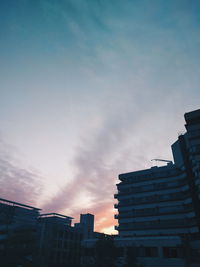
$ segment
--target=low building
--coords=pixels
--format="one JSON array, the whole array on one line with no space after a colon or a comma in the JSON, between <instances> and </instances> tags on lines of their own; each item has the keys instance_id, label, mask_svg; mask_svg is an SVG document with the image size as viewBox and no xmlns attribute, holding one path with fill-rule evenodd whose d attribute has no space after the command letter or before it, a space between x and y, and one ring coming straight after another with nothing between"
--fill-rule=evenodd
<instances>
[{"instance_id":1,"label":"low building","mask_svg":"<svg viewBox=\"0 0 200 267\"><path fill-rule=\"evenodd\" d=\"M39 261L38 267L47 267L61 266L78 267L80 266L81 246L82 236L82 232L78 229L71 227L71 222L73 218L59 214L55 213L49 213L47 214L41 214L38 219L38 222L40 230L39 251L39 258L38 263Z\"/></svg>"},{"instance_id":2,"label":"low building","mask_svg":"<svg viewBox=\"0 0 200 267\"><path fill-rule=\"evenodd\" d=\"M19 203L4 199L0 199L0 265L4 267L53 267L57 266L76 267L80 267L81 251L81 243L83 234L81 230L71 226L72 217L62 215L56 213L40 214L40 209Z\"/></svg>"},{"instance_id":3,"label":"low building","mask_svg":"<svg viewBox=\"0 0 200 267\"><path fill-rule=\"evenodd\" d=\"M36 266L36 258L38 250L38 240L39 236L37 219L39 214L40 209L34 207L0 198L0 260L1 266L14 266L12 267L21 266Z\"/></svg>"}]
</instances>

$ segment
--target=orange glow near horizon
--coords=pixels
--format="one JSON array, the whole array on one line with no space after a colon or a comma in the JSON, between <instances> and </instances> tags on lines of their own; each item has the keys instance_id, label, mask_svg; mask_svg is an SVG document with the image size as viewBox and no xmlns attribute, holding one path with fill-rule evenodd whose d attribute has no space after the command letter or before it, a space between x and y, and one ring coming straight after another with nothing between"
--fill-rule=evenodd
<instances>
[{"instance_id":1,"label":"orange glow near horizon","mask_svg":"<svg viewBox=\"0 0 200 267\"><path fill-rule=\"evenodd\" d=\"M110 203L108 203L103 206L104 207L97 209L98 210L94 211L95 219L95 231L104 233L109 234L115 234L119 233L113 227L118 224L117 223L116 219L114 219L114 215L116 212L114 208L112 208Z\"/></svg>"}]
</instances>

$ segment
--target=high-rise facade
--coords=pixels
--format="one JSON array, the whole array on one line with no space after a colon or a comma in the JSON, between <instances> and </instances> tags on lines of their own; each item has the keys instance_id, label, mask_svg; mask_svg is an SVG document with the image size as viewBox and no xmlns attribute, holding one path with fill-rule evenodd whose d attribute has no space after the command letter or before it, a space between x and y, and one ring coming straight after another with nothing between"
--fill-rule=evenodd
<instances>
[{"instance_id":1,"label":"high-rise facade","mask_svg":"<svg viewBox=\"0 0 200 267\"><path fill-rule=\"evenodd\" d=\"M175 236L194 235L200 233L200 142L200 109L185 114L186 126L186 133L179 136L177 141L172 145L172 149L174 160L174 164L170 163L166 166L162 167L153 167L149 169L118 175L120 182L117 186L118 192L115 196L119 203L114 206L118 209L118 213L115 217L119 224L116 228L119 232L119 237L130 237Z\"/></svg>"}]
</instances>

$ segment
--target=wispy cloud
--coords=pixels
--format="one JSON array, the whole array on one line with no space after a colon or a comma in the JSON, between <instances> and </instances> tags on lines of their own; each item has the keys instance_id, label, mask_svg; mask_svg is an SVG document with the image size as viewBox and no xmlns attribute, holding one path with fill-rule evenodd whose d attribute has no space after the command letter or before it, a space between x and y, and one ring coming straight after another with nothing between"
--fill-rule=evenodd
<instances>
[{"instance_id":1,"label":"wispy cloud","mask_svg":"<svg viewBox=\"0 0 200 267\"><path fill-rule=\"evenodd\" d=\"M30 205L37 205L42 188L40 175L32 170L25 168L19 167L16 161L12 155L15 149L7 145L0 139L0 197Z\"/></svg>"},{"instance_id":2,"label":"wispy cloud","mask_svg":"<svg viewBox=\"0 0 200 267\"><path fill-rule=\"evenodd\" d=\"M95 214L96 220L96 230L98 230L110 227L114 225L114 208L113 210L114 199L113 195L116 190L116 186L118 174L130 163L130 157L127 161L127 155L129 151L127 153L126 141L136 124L133 126L126 118L127 110L115 114L115 117L112 116L105 119L97 133L93 136L89 136L76 151L76 155L72 163L76 167L77 175L68 183L51 199L43 206L43 210L62 212L67 213L78 218L80 213L85 213L89 212Z\"/></svg>"},{"instance_id":3,"label":"wispy cloud","mask_svg":"<svg viewBox=\"0 0 200 267\"><path fill-rule=\"evenodd\" d=\"M75 217L77 219L80 213L85 213L89 212L95 214L96 220L96 230L104 230L116 224L114 220L114 208L113 210L114 199L113 195L116 191L116 186L118 174L123 172L136 170L151 166L150 160L155 157L159 156L158 153L162 153L161 156L169 154L170 148L166 145L169 139L165 140L167 133L163 135L164 129L168 129L173 122L167 117L163 119L164 113L158 114L159 106L156 108L146 101L146 110L150 109L151 113L145 112L140 112L136 104L120 110L113 108L112 112L107 113L108 117L103 117L99 126L95 133L91 134L87 137L84 136L81 145L77 148L74 160L73 159L72 164L75 168L77 173L70 182L66 183L60 191L48 201L44 204L42 208L49 211L62 212ZM162 130L159 132L160 126ZM173 129L173 124L170 128ZM176 137L176 131L174 134Z\"/></svg>"}]
</instances>

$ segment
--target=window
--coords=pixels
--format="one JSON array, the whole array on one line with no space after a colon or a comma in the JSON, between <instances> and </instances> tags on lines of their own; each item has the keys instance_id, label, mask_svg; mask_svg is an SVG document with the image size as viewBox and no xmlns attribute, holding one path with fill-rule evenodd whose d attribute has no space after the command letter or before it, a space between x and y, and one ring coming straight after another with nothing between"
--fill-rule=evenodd
<instances>
[{"instance_id":1,"label":"window","mask_svg":"<svg viewBox=\"0 0 200 267\"><path fill-rule=\"evenodd\" d=\"M145 250L145 257L157 257L158 255L158 251L157 247L146 247Z\"/></svg>"},{"instance_id":2,"label":"window","mask_svg":"<svg viewBox=\"0 0 200 267\"><path fill-rule=\"evenodd\" d=\"M178 257L177 248L175 247L163 247L163 256L166 258L177 258Z\"/></svg>"}]
</instances>

